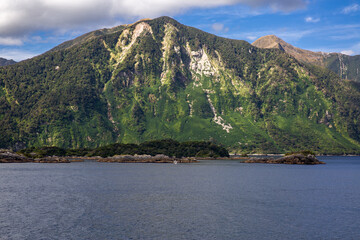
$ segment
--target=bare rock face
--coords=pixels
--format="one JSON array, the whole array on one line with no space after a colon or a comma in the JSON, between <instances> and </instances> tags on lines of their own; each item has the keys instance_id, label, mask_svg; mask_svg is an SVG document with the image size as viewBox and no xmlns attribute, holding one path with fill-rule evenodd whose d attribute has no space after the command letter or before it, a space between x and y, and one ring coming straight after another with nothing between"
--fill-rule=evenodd
<instances>
[{"instance_id":1,"label":"bare rock face","mask_svg":"<svg viewBox=\"0 0 360 240\"><path fill-rule=\"evenodd\" d=\"M308 155L306 156L302 154L293 154L291 155L282 157L277 159L271 158L251 158L245 161L245 163L260 163L279 164L291 164L308 165L325 164L324 162L320 161L313 155Z\"/></svg>"}]
</instances>

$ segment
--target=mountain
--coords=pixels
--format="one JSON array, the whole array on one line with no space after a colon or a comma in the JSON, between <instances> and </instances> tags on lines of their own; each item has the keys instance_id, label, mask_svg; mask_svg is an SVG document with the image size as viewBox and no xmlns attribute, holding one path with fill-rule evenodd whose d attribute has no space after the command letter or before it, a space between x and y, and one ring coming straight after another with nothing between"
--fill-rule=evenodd
<instances>
[{"instance_id":1,"label":"mountain","mask_svg":"<svg viewBox=\"0 0 360 240\"><path fill-rule=\"evenodd\" d=\"M360 93L347 81L342 81L335 73L316 66L304 64L278 49L259 49L245 41L225 39L181 24L167 16L152 20L142 20L133 24L95 31L63 44L37 57L0 69L0 147L52 145L69 148L102 146L113 142L138 143L148 140L171 138L179 141L198 140L210 140L225 145L230 151L248 153L253 152L276 153L306 149L321 153L341 154L346 153L360 153Z\"/></svg>"},{"instance_id":2,"label":"mountain","mask_svg":"<svg viewBox=\"0 0 360 240\"><path fill-rule=\"evenodd\" d=\"M6 66L11 65L16 63L16 62L12 60L8 60L0 57L0 68L2 66Z\"/></svg>"},{"instance_id":3,"label":"mountain","mask_svg":"<svg viewBox=\"0 0 360 240\"><path fill-rule=\"evenodd\" d=\"M344 79L354 80L360 82L360 55L353 56L349 56L344 54L338 53L332 53L314 52L307 50L301 49L293 46L274 35L270 35L259 38L251 44L259 48L271 49L272 48L279 49L289 54L294 57L298 60L307 63L314 64L318 66L325 67L331 70L337 74Z\"/></svg>"}]
</instances>

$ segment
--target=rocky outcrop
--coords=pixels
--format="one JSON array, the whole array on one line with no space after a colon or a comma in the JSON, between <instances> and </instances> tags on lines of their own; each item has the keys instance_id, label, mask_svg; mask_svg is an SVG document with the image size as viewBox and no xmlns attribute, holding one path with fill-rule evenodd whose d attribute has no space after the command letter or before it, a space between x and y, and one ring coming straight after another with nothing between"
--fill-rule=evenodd
<instances>
[{"instance_id":1,"label":"rocky outcrop","mask_svg":"<svg viewBox=\"0 0 360 240\"><path fill-rule=\"evenodd\" d=\"M279 164L291 164L308 165L325 164L324 162L320 161L313 155L306 155L306 156L302 154L294 154L290 155L275 159L273 158L251 158L243 162L248 163L260 163Z\"/></svg>"},{"instance_id":2,"label":"rocky outcrop","mask_svg":"<svg viewBox=\"0 0 360 240\"><path fill-rule=\"evenodd\" d=\"M70 160L69 159L64 157L59 157L53 156L51 157L37 158L33 161L36 163L70 163Z\"/></svg>"},{"instance_id":3,"label":"rocky outcrop","mask_svg":"<svg viewBox=\"0 0 360 240\"><path fill-rule=\"evenodd\" d=\"M159 154L155 156L147 155L133 155L135 156L129 155L116 155L112 157L102 158L101 158L96 161L101 162L107 162L128 163L178 163L188 163L197 162L197 161L191 158L173 158L162 154Z\"/></svg>"},{"instance_id":4,"label":"rocky outcrop","mask_svg":"<svg viewBox=\"0 0 360 240\"><path fill-rule=\"evenodd\" d=\"M34 158L36 159L26 157L22 155L16 153L10 150L6 149L0 149L0 163L64 163L77 162L81 162L85 160L79 158L73 157L64 157L50 156L39 158Z\"/></svg>"},{"instance_id":5,"label":"rocky outcrop","mask_svg":"<svg viewBox=\"0 0 360 240\"><path fill-rule=\"evenodd\" d=\"M20 163L33 162L33 160L29 158L25 157L15 153L10 150L4 149L0 149L0 163Z\"/></svg>"}]
</instances>

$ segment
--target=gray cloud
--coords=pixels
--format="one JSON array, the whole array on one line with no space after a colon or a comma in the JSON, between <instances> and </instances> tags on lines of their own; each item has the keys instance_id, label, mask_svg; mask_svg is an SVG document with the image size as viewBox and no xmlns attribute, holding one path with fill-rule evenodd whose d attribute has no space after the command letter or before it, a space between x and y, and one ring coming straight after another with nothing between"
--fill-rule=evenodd
<instances>
[{"instance_id":1,"label":"gray cloud","mask_svg":"<svg viewBox=\"0 0 360 240\"><path fill-rule=\"evenodd\" d=\"M1 0L0 5L0 37L5 40L1 41L10 44L12 43L6 40L12 39L15 45L19 45L19 41L23 40L25 36L37 31L56 30L73 30L115 25L121 19L133 20L143 17L155 17L163 15L173 15L182 13L191 8L211 8L219 6L225 6L237 4L241 4L256 8L269 8L274 11L289 12L306 6L305 0L184 0L180 1L176 0L34 0L30 1L26 0Z\"/></svg>"},{"instance_id":2,"label":"gray cloud","mask_svg":"<svg viewBox=\"0 0 360 240\"><path fill-rule=\"evenodd\" d=\"M0 37L0 45L17 46L19 46L23 44L23 41L22 40L18 38L8 37Z\"/></svg>"}]
</instances>

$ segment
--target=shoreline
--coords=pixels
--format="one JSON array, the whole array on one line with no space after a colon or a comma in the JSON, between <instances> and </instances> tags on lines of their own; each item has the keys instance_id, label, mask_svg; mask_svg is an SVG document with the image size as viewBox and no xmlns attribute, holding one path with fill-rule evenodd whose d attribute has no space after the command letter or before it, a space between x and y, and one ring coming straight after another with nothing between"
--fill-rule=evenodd
<instances>
[{"instance_id":1,"label":"shoreline","mask_svg":"<svg viewBox=\"0 0 360 240\"><path fill-rule=\"evenodd\" d=\"M0 152L0 164L3 163L62 163L81 162L90 161L114 163L195 163L204 160L243 160L240 162L251 163L278 163L282 161L280 160L288 157L283 154L250 154L247 156L236 155L232 154L228 157L185 157L181 158L171 157L161 154L153 156L149 155L117 155L110 157L103 157L97 156L93 157L77 156L48 156L40 158L29 158L9 150L3 149ZM356 157L360 155L322 155L316 155L319 157L334 157L338 156L347 157ZM285 164L301 164L296 161L290 160ZM314 158L318 161L315 156L312 155L311 158ZM304 156L306 158L310 156Z\"/></svg>"},{"instance_id":2,"label":"shoreline","mask_svg":"<svg viewBox=\"0 0 360 240\"><path fill-rule=\"evenodd\" d=\"M247 154L249 157L254 156L254 157L265 156L285 156L285 154L279 153L267 153L269 154L263 153L265 154L261 153L256 153L252 154ZM360 157L360 154L326 154L320 153L322 154L316 154L316 156L353 156ZM240 155L230 154L230 158L232 156L242 156Z\"/></svg>"},{"instance_id":3,"label":"shoreline","mask_svg":"<svg viewBox=\"0 0 360 240\"><path fill-rule=\"evenodd\" d=\"M98 156L94 157L72 156L48 156L40 158L32 158L26 157L16 153L8 151L2 151L0 154L0 164L3 163L66 163L77 162L94 161L98 162L119 163L181 163L193 163L198 162L198 159L191 157L185 157L181 158L169 157L163 154L159 154L154 156L148 155L117 155L110 157L102 157Z\"/></svg>"}]
</instances>

